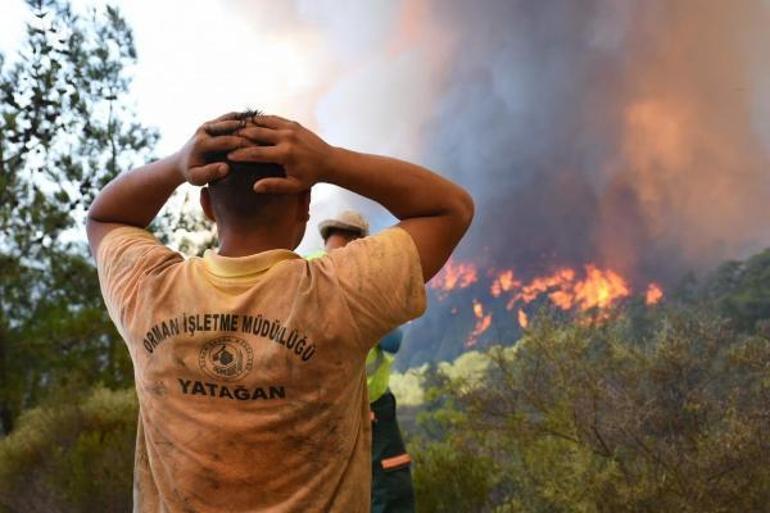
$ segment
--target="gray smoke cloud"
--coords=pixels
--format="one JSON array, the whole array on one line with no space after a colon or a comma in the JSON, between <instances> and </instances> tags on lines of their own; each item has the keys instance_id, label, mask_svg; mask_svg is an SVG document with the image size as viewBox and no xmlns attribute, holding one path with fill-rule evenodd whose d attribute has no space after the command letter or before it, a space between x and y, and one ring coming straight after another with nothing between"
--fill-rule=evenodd
<instances>
[{"instance_id":1,"label":"gray smoke cloud","mask_svg":"<svg viewBox=\"0 0 770 513\"><path fill-rule=\"evenodd\" d=\"M607 0L563 1L462 1L433 2L434 22L454 36L450 60L433 114L425 126L425 155L429 164L468 185L477 199L479 214L472 232L460 250L462 256L487 258L499 266L513 266L537 273L551 266L594 261L620 271L635 279L676 279L684 271L705 269L726 258L740 257L770 244L770 173L767 148L768 98L766 71L770 69L770 14L767 3L748 1L725 2L705 0L615 2Z\"/></svg>"}]
</instances>

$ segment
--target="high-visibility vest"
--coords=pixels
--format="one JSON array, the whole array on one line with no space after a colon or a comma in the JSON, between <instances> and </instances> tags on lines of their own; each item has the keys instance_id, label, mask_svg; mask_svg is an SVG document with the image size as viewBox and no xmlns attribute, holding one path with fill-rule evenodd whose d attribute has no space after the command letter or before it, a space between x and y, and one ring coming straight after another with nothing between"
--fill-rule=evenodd
<instances>
[{"instance_id":1,"label":"high-visibility vest","mask_svg":"<svg viewBox=\"0 0 770 513\"><path fill-rule=\"evenodd\" d=\"M388 390L392 364L394 360L394 356L384 351L378 344L373 347L367 354L366 365L367 384L369 401L371 403L380 398Z\"/></svg>"},{"instance_id":2,"label":"high-visibility vest","mask_svg":"<svg viewBox=\"0 0 770 513\"><path fill-rule=\"evenodd\" d=\"M326 255L326 251L324 250L318 250L309 254L304 257L307 260L313 260L315 259L320 258Z\"/></svg>"},{"instance_id":3,"label":"high-visibility vest","mask_svg":"<svg viewBox=\"0 0 770 513\"><path fill-rule=\"evenodd\" d=\"M393 355L385 351L378 344L369 350L366 360L366 371L369 402L373 402L380 398L388 389L391 369L394 359ZM305 257L307 260L311 260L323 257L327 252L320 250L310 254ZM388 336L394 335L392 331Z\"/></svg>"}]
</instances>

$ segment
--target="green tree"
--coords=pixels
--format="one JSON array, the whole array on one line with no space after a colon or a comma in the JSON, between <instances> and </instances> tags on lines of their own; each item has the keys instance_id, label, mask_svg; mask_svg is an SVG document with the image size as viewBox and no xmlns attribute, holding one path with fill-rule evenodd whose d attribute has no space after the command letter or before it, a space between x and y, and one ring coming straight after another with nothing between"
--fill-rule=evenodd
<instances>
[{"instance_id":1,"label":"green tree","mask_svg":"<svg viewBox=\"0 0 770 513\"><path fill-rule=\"evenodd\" d=\"M439 477L446 479L449 496L481 500L473 491L480 487L489 490L482 502L455 511L602 513L671 511L707 513L764 512L770 496L770 448L766 434L770 428L767 399L770 395L770 339L761 335L743 335L733 329L730 321L689 308L672 307L649 321L653 325L640 338L625 318L596 327L541 318L515 347L492 349L488 354L490 363L484 379L437 379L427 397L441 397L440 407L422 419L428 430L412 444L416 461L429 468L454 469L449 473L415 471L416 488L427 492L422 511L448 511Z\"/></svg>"},{"instance_id":2,"label":"green tree","mask_svg":"<svg viewBox=\"0 0 770 513\"><path fill-rule=\"evenodd\" d=\"M0 511L11 513L77 513L81 512L122 513L132 510L132 474L136 433L137 401L133 390L112 391L102 388L98 388L76 401L52 402L27 410L22 414L13 433L0 441Z\"/></svg>"},{"instance_id":3,"label":"green tree","mask_svg":"<svg viewBox=\"0 0 770 513\"><path fill-rule=\"evenodd\" d=\"M751 257L745 261L733 261L724 263L713 273L706 280L702 287L702 298L715 304L722 314L734 321L739 329L746 331L751 331L770 321L770 248Z\"/></svg>"},{"instance_id":4,"label":"green tree","mask_svg":"<svg viewBox=\"0 0 770 513\"><path fill-rule=\"evenodd\" d=\"M131 83L127 70L137 60L131 31L117 9L110 7L80 15L73 12L67 0L27 0L32 15L24 45L12 63L0 56L0 257L0 430L9 434L20 411L36 404L52 390L67 386L74 391L99 381L109 386L129 385L132 375L127 353L103 309L96 276L80 233L85 211L97 191L119 172L147 160L158 135L135 120L125 96Z\"/></svg>"}]
</instances>

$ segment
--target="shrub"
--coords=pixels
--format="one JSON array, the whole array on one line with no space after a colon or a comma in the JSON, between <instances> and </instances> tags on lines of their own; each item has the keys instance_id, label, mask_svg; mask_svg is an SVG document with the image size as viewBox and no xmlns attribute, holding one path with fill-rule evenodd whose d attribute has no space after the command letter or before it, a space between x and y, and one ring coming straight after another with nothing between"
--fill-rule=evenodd
<instances>
[{"instance_id":1,"label":"shrub","mask_svg":"<svg viewBox=\"0 0 770 513\"><path fill-rule=\"evenodd\" d=\"M0 511L11 513L60 513L79 512L122 513L132 510L132 479L137 418L137 405L134 390L111 391L103 388L97 388L84 398L71 403L42 406L26 411L20 418L17 428L7 437L0 441Z\"/></svg>"},{"instance_id":2,"label":"shrub","mask_svg":"<svg viewBox=\"0 0 770 513\"><path fill-rule=\"evenodd\" d=\"M770 498L770 349L770 340L762 335L739 335L723 320L697 311L672 309L659 317L643 337L631 332L630 324L623 319L600 326L561 323L542 317L515 347L488 351L489 366L483 379L471 386L463 379L434 380L435 388L425 396L441 398L435 411L423 414L422 425L435 442L413 444L417 466L415 473L416 487L429 497L447 493L446 501L422 499L422 512L447 511L446 504L455 503L454 511L604 513L676 511L698 513L765 512ZM476 502L475 489L488 493L487 502Z\"/></svg>"}]
</instances>

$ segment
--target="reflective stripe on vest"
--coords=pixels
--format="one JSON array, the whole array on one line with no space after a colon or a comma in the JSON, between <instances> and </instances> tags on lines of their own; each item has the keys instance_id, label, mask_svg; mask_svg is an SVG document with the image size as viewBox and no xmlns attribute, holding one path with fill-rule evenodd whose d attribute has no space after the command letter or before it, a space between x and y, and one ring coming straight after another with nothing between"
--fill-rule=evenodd
<instances>
[{"instance_id":1,"label":"reflective stripe on vest","mask_svg":"<svg viewBox=\"0 0 770 513\"><path fill-rule=\"evenodd\" d=\"M394 457L388 458L381 460L381 465L384 470L389 470L407 465L411 463L411 457L405 453Z\"/></svg>"}]
</instances>

